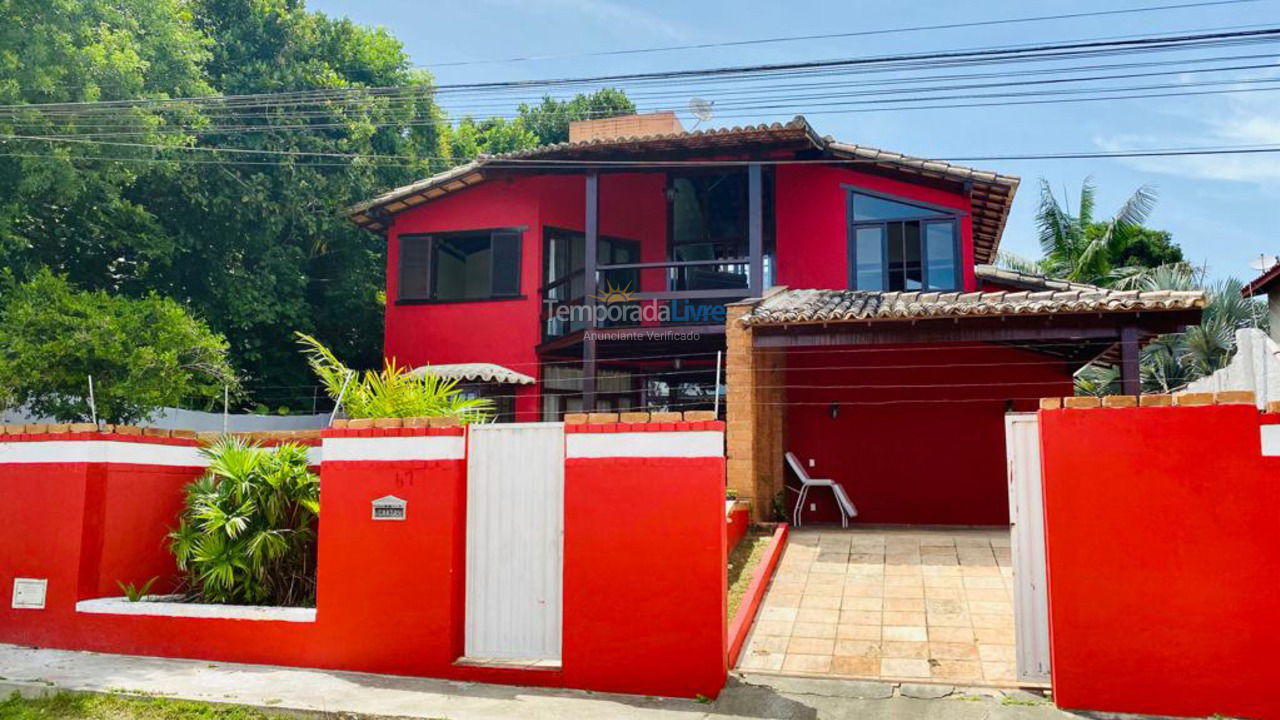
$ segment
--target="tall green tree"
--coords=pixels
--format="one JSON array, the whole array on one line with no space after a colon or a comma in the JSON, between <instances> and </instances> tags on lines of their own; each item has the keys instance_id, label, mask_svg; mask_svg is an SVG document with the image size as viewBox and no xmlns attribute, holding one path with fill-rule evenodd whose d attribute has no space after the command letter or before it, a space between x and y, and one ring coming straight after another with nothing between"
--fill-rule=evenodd
<instances>
[{"instance_id":1,"label":"tall green tree","mask_svg":"<svg viewBox=\"0 0 1280 720\"><path fill-rule=\"evenodd\" d=\"M0 263L21 282L46 267L81 287L142 298L156 292L189 306L229 340L232 363L246 385L244 404L310 408L314 381L286 333L295 328L316 336L358 368L381 365L385 239L351 226L341 208L482 154L519 150L566 138L569 120L634 111L621 91L609 89L523 108L514 120L464 118L451 130L429 74L413 68L400 43L391 34L307 10L302 0L0 0L0 233Z\"/></svg>"},{"instance_id":2,"label":"tall green tree","mask_svg":"<svg viewBox=\"0 0 1280 720\"><path fill-rule=\"evenodd\" d=\"M44 266L92 287L139 292L147 286L141 277L155 265L172 260L173 244L138 191L144 178L174 178L177 167L138 161L153 154L136 148L93 143L106 132L139 144L182 144L183 138L167 132L173 127L194 120L193 108L178 102L165 112L131 102L99 107L81 103L147 100L201 96L212 92L202 69L209 56L209 40L193 24L188 4L182 0L0 0L0 190L0 264L25 278ZM52 135L77 135L76 144L27 139ZM36 109L33 104L62 103Z\"/></svg>"}]
</instances>

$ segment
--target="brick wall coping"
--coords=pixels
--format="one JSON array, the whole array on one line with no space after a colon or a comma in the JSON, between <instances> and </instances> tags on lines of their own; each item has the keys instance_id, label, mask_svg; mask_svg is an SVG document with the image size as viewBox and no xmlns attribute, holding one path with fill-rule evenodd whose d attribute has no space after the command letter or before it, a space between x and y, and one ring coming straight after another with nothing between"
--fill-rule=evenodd
<instances>
[{"instance_id":1,"label":"brick wall coping","mask_svg":"<svg viewBox=\"0 0 1280 720\"><path fill-rule=\"evenodd\" d=\"M1197 407L1223 405L1256 405L1255 393L1251 391L1221 391L1217 392L1187 392L1170 394L1116 395L1099 397L1087 396L1055 397L1041 398L1039 405L1040 410L1115 408ZM1269 413L1280 413L1280 402L1270 402L1265 410Z\"/></svg>"},{"instance_id":2,"label":"brick wall coping","mask_svg":"<svg viewBox=\"0 0 1280 720\"><path fill-rule=\"evenodd\" d=\"M565 434L630 433L683 432L724 432L726 423L719 421L710 422L661 422L629 423L623 422L600 424L565 425Z\"/></svg>"}]
</instances>

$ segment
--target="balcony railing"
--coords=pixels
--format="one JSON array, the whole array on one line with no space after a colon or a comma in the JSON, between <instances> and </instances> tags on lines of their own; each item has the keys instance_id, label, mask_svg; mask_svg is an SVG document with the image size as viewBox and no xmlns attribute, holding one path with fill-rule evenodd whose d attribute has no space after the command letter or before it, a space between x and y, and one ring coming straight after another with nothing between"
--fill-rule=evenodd
<instances>
[{"instance_id":1,"label":"balcony railing","mask_svg":"<svg viewBox=\"0 0 1280 720\"><path fill-rule=\"evenodd\" d=\"M708 321L711 309L749 296L751 257L731 257L705 260L671 260L654 262L597 265L594 282L584 285L587 271L579 269L552 281L541 288L543 303L543 332L545 340L560 337L588 328L703 324L722 322L722 318ZM640 290L646 286L661 286L663 290Z\"/></svg>"}]
</instances>

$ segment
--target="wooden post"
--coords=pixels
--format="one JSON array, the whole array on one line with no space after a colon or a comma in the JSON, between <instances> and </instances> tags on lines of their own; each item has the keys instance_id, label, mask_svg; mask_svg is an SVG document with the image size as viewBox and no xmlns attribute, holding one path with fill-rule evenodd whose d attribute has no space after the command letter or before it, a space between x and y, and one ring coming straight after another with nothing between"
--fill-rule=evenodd
<instances>
[{"instance_id":1,"label":"wooden post","mask_svg":"<svg viewBox=\"0 0 1280 720\"><path fill-rule=\"evenodd\" d=\"M598 174L593 171L586 174L585 207L584 291L584 304L587 314L584 324L583 347L583 412L594 412L596 405L596 349L594 308L596 304L598 252L598 197L599 191Z\"/></svg>"},{"instance_id":2,"label":"wooden post","mask_svg":"<svg viewBox=\"0 0 1280 720\"><path fill-rule=\"evenodd\" d=\"M1139 350L1139 328L1132 326L1121 327L1121 381L1122 395L1141 395L1141 384Z\"/></svg>"},{"instance_id":3,"label":"wooden post","mask_svg":"<svg viewBox=\"0 0 1280 720\"><path fill-rule=\"evenodd\" d=\"M763 192L762 169L760 163L751 163L748 167L748 246L749 262L748 291L753 298L763 295Z\"/></svg>"}]
</instances>

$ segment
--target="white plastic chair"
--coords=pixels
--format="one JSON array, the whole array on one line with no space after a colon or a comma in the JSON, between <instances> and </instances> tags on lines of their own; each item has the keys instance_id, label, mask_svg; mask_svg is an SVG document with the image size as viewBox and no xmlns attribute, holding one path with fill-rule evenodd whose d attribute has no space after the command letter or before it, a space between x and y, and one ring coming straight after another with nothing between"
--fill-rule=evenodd
<instances>
[{"instance_id":1,"label":"white plastic chair","mask_svg":"<svg viewBox=\"0 0 1280 720\"><path fill-rule=\"evenodd\" d=\"M815 487L830 487L835 497L838 508L841 514L842 527L847 527L849 519L858 515L856 508L841 485L830 479L816 479L810 477L798 459L793 453L788 451L785 455L786 460L802 484L793 514L793 524L796 528L801 526L801 513L810 488Z\"/></svg>"}]
</instances>

